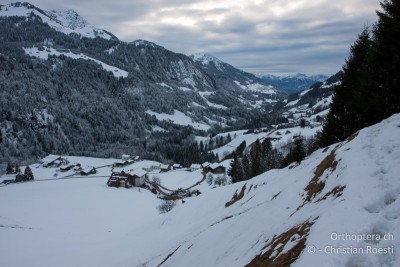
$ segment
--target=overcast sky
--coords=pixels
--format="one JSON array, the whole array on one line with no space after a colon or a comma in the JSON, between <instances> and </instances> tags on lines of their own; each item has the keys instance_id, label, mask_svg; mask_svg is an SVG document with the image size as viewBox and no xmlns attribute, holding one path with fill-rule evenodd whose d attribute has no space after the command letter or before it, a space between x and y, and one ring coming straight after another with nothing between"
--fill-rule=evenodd
<instances>
[{"instance_id":1,"label":"overcast sky","mask_svg":"<svg viewBox=\"0 0 400 267\"><path fill-rule=\"evenodd\" d=\"M209 53L236 67L253 73L286 74L304 73L309 74L333 74L340 70L349 51L349 47L355 40L365 24L373 24L377 19L375 11L380 8L378 0L221 0L214 1L182 0L84 0L32 0L28 2L44 10L58 10L73 9L95 26L109 31L122 40L128 42L140 39L148 40L175 52L187 54L202 52Z\"/></svg>"}]
</instances>

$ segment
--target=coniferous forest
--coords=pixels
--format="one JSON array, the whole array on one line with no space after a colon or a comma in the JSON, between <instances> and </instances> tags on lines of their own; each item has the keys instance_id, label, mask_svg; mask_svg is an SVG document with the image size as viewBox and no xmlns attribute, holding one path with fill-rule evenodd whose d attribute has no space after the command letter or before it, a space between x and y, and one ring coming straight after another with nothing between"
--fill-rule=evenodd
<instances>
[{"instance_id":1,"label":"coniferous forest","mask_svg":"<svg viewBox=\"0 0 400 267\"><path fill-rule=\"evenodd\" d=\"M398 1L386 0L381 3L382 12L376 11L379 19L376 25L370 26L366 26L359 35L357 40L351 47L349 56L343 68L343 74L340 79L341 83L335 87L333 102L323 130L319 140L320 148L345 139L357 131L363 128L379 122L393 114L400 112L400 5Z\"/></svg>"},{"instance_id":2,"label":"coniferous forest","mask_svg":"<svg viewBox=\"0 0 400 267\"><path fill-rule=\"evenodd\" d=\"M115 37L109 40L98 38L92 39L74 35L66 35L51 28L33 15L29 18L17 17L2 17L0 22L0 159L5 168L7 161L29 163L50 153L107 157L118 157L123 153L136 154L146 158L164 162L173 161L187 166L191 163L219 160L217 156L208 152L212 147L196 141L195 136L213 136L222 131L221 125L225 125L225 130L257 128L281 122L280 107L285 105L281 102L255 109L248 105L242 100L257 101L253 93L228 86L227 78L218 79L195 65L189 57L169 51L150 42L123 43ZM340 83L335 86L333 101L322 132L319 136L318 146L323 147L345 139L360 129L376 123L400 111L400 23L398 2L386 0L382 2L382 11L377 12L379 19L375 25L364 27L350 51L339 77ZM272 156L268 144L253 144L250 151L237 151L230 156L241 166L238 170L243 174L237 180L250 178L268 169L287 166L294 161L298 162L307 154L317 147L297 141L285 156L277 152ZM93 61L81 59L72 59L65 56L49 56L48 61L26 55L25 48L38 47L39 51L45 51L49 45L63 52L83 53L133 74L125 78L117 78L110 72L106 71ZM190 116L193 121L204 123L212 121L213 125L207 132L188 126L180 126L167 121L160 121L148 114L148 110L155 112L169 114L179 110ZM194 85L191 90L181 89L189 78ZM207 106L210 100L224 109ZM277 159L274 164L267 162L268 156ZM207 99L197 92L210 94ZM310 103L316 99L306 99Z\"/></svg>"},{"instance_id":3,"label":"coniferous forest","mask_svg":"<svg viewBox=\"0 0 400 267\"><path fill-rule=\"evenodd\" d=\"M51 28L38 17L33 15L29 17L0 17L0 28L0 160L3 165L9 161L24 164L33 162L51 153L103 157L118 157L125 153L165 162L172 161L185 165L195 162L214 161L216 156L201 149L194 139L195 135L205 136L214 135L220 130L219 124L223 123L227 127L245 127L253 116L260 116L261 112L242 103L233 97L237 89L225 88L215 82L214 78L196 66L189 57L169 51L150 42L138 42L126 43L114 38L107 40L98 37L94 39L73 35L66 35ZM93 61L52 55L45 60L27 55L24 48L37 47L41 53L50 46L61 52L81 53L132 73L128 77L118 78ZM149 110L159 113L172 114L176 109L189 115L193 121L214 124L208 132L191 127L177 125L167 121L161 121L145 112ZM228 107L224 109L210 107L206 109L207 101L196 91L210 91L209 101ZM251 94L242 90L241 94L245 97L254 98ZM184 86L191 89L180 90ZM187 84L188 79L193 85Z\"/></svg>"}]
</instances>

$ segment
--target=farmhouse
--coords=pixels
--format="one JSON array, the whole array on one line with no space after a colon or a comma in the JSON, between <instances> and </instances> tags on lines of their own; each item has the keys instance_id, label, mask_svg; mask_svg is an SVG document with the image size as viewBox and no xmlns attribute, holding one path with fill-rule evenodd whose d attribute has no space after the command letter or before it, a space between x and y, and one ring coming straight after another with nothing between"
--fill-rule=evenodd
<instances>
[{"instance_id":1,"label":"farmhouse","mask_svg":"<svg viewBox=\"0 0 400 267\"><path fill-rule=\"evenodd\" d=\"M131 159L131 156L126 154L123 154L121 157L122 161L127 161Z\"/></svg>"},{"instance_id":2,"label":"farmhouse","mask_svg":"<svg viewBox=\"0 0 400 267\"><path fill-rule=\"evenodd\" d=\"M190 169L190 171L195 171L201 169L201 165L199 164L191 164Z\"/></svg>"},{"instance_id":3,"label":"farmhouse","mask_svg":"<svg viewBox=\"0 0 400 267\"><path fill-rule=\"evenodd\" d=\"M80 163L79 163L75 165L73 169L75 172L80 172L82 169L82 167Z\"/></svg>"},{"instance_id":4,"label":"farmhouse","mask_svg":"<svg viewBox=\"0 0 400 267\"><path fill-rule=\"evenodd\" d=\"M89 166L88 168L81 170L80 173L82 175L87 176L91 174L96 174L97 172L96 168L94 167L90 168Z\"/></svg>"},{"instance_id":5,"label":"farmhouse","mask_svg":"<svg viewBox=\"0 0 400 267\"><path fill-rule=\"evenodd\" d=\"M170 171L171 167L170 165L166 164L162 164L160 167L160 173L165 172L166 172Z\"/></svg>"},{"instance_id":6,"label":"farmhouse","mask_svg":"<svg viewBox=\"0 0 400 267\"><path fill-rule=\"evenodd\" d=\"M161 168L161 164L153 164L149 165L145 167L143 167L143 171L144 170L148 172L151 172L155 170L160 170Z\"/></svg>"},{"instance_id":7,"label":"farmhouse","mask_svg":"<svg viewBox=\"0 0 400 267\"><path fill-rule=\"evenodd\" d=\"M208 171L208 166L212 165L210 164L212 163L206 162L202 164L201 165L204 173L207 173Z\"/></svg>"},{"instance_id":8,"label":"farmhouse","mask_svg":"<svg viewBox=\"0 0 400 267\"><path fill-rule=\"evenodd\" d=\"M45 167L49 167L47 168L54 167L59 167L62 165L70 164L69 163L69 161L65 158L60 157L62 156L52 155L48 155L48 156L42 159L41 162L44 168Z\"/></svg>"},{"instance_id":9,"label":"farmhouse","mask_svg":"<svg viewBox=\"0 0 400 267\"><path fill-rule=\"evenodd\" d=\"M108 186L121 187L129 188L133 186L139 187L144 185L145 176L147 172L145 170L139 169L137 170L133 170L117 172L113 172L110 177L107 183Z\"/></svg>"},{"instance_id":10,"label":"farmhouse","mask_svg":"<svg viewBox=\"0 0 400 267\"><path fill-rule=\"evenodd\" d=\"M222 165L217 163L214 163L204 168L204 170L206 173L210 172L214 174L224 174L226 172L226 168Z\"/></svg>"},{"instance_id":11,"label":"farmhouse","mask_svg":"<svg viewBox=\"0 0 400 267\"><path fill-rule=\"evenodd\" d=\"M211 163L210 162L206 162L202 164L201 163L202 168L208 167Z\"/></svg>"},{"instance_id":12,"label":"farmhouse","mask_svg":"<svg viewBox=\"0 0 400 267\"><path fill-rule=\"evenodd\" d=\"M65 165L67 166L60 167L60 171L62 172L65 172L74 168L75 168L75 165Z\"/></svg>"},{"instance_id":13,"label":"farmhouse","mask_svg":"<svg viewBox=\"0 0 400 267\"><path fill-rule=\"evenodd\" d=\"M173 170L181 169L183 167L181 165L176 163L177 164L173 164L172 167Z\"/></svg>"},{"instance_id":14,"label":"farmhouse","mask_svg":"<svg viewBox=\"0 0 400 267\"><path fill-rule=\"evenodd\" d=\"M133 185L139 187L139 186L143 186L144 184L145 177L147 173L146 171L142 169L137 169L139 170L133 170L129 172L133 180Z\"/></svg>"},{"instance_id":15,"label":"farmhouse","mask_svg":"<svg viewBox=\"0 0 400 267\"><path fill-rule=\"evenodd\" d=\"M130 159L125 160L121 159L123 160L118 160L112 165L115 167L123 167L134 163L134 160Z\"/></svg>"},{"instance_id":16,"label":"farmhouse","mask_svg":"<svg viewBox=\"0 0 400 267\"><path fill-rule=\"evenodd\" d=\"M112 186L117 188L122 187L128 188L132 187L132 184L130 179L130 175L126 173L122 172L123 173L118 173L114 172L112 174L107 182L107 184L110 188Z\"/></svg>"}]
</instances>

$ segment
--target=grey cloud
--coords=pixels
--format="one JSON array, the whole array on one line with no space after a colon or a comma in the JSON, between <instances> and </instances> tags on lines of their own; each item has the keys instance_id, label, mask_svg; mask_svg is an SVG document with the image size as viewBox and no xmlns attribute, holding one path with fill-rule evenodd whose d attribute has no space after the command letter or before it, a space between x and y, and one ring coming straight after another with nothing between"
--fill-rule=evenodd
<instances>
[{"instance_id":1,"label":"grey cloud","mask_svg":"<svg viewBox=\"0 0 400 267\"><path fill-rule=\"evenodd\" d=\"M239 68L256 72L281 73L295 73L299 72L332 74L340 69L348 53L349 47L365 23L371 24L376 20L375 9L380 6L377 0L337 0L333 2L329 0L311 1L306 5L294 8L290 6L296 1L278 0L267 0L258 5L252 5L242 8L221 7L196 9L190 4L197 3L204 7L203 2L192 0L171 0L167 1L157 0L142 1L124 0L109 1L101 0L88 0L83 2L76 0L34 0L30 2L46 10L72 8L94 25L109 31L125 41L144 39L152 41L173 51L187 54L197 52L208 52ZM196 23L191 27L179 24L162 23L162 19L181 17L181 15L193 19ZM212 21L205 19L210 16L221 16L221 21ZM280 15L273 9L280 6L284 14Z\"/></svg>"}]
</instances>

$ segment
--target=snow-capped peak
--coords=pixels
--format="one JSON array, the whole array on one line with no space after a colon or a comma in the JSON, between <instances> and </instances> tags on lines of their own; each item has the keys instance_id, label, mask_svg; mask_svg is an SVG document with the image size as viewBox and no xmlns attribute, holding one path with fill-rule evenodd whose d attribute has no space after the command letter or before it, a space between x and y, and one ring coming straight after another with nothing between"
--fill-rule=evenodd
<instances>
[{"instance_id":1,"label":"snow-capped peak","mask_svg":"<svg viewBox=\"0 0 400 267\"><path fill-rule=\"evenodd\" d=\"M140 39L138 40L136 40L130 43L131 44L136 46L137 47L142 47L159 48L164 48L152 42Z\"/></svg>"},{"instance_id":2,"label":"snow-capped peak","mask_svg":"<svg viewBox=\"0 0 400 267\"><path fill-rule=\"evenodd\" d=\"M206 53L196 53L189 56L194 60L194 61L202 64L203 65L209 65L212 61L216 66L220 66L223 62L214 56Z\"/></svg>"},{"instance_id":3,"label":"snow-capped peak","mask_svg":"<svg viewBox=\"0 0 400 267\"><path fill-rule=\"evenodd\" d=\"M206 53L196 53L189 56L191 59L197 63L201 64L204 66L208 66L212 64L219 70L222 71L224 71L224 65L225 63L214 56Z\"/></svg>"},{"instance_id":4,"label":"snow-capped peak","mask_svg":"<svg viewBox=\"0 0 400 267\"><path fill-rule=\"evenodd\" d=\"M100 37L106 39L117 38L109 33L101 29L96 28L88 23L86 20L73 10L59 11L51 10L53 11L45 11L31 4L26 2L23 3L19 2L4 5L0 5L0 16L18 16L29 17L33 15L40 17L44 23L46 23L52 28L56 30L64 33L69 34L73 33L78 34L84 37L93 38Z\"/></svg>"},{"instance_id":5,"label":"snow-capped peak","mask_svg":"<svg viewBox=\"0 0 400 267\"><path fill-rule=\"evenodd\" d=\"M88 26L90 26L88 22L82 17L72 9L68 9L70 10L62 11L57 11L53 10L50 12L46 12L49 16L54 15L61 21L59 22L66 23L63 25L73 30L78 29L82 29Z\"/></svg>"}]
</instances>

